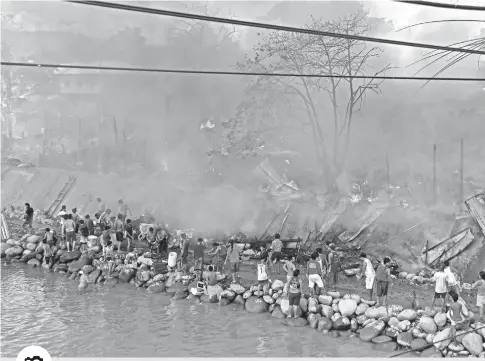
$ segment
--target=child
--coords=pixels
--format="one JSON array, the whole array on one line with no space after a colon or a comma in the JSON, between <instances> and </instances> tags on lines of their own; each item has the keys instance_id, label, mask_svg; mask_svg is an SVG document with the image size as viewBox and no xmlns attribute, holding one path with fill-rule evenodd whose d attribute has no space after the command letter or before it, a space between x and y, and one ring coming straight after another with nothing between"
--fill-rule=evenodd
<instances>
[{"instance_id":1,"label":"child","mask_svg":"<svg viewBox=\"0 0 485 361\"><path fill-rule=\"evenodd\" d=\"M266 263L263 259L260 259L260 260L257 266L258 291L259 297L261 299L265 290L269 284L269 280L267 272ZM261 288L263 288L263 292L261 292Z\"/></svg>"},{"instance_id":2,"label":"child","mask_svg":"<svg viewBox=\"0 0 485 361\"><path fill-rule=\"evenodd\" d=\"M477 305L479 308L480 320L485 321L484 317L485 299L485 271L481 271L479 274L479 279L472 285L472 289L478 288L477 289Z\"/></svg>"},{"instance_id":3,"label":"child","mask_svg":"<svg viewBox=\"0 0 485 361\"><path fill-rule=\"evenodd\" d=\"M462 304L458 302L459 297L457 293L451 290L449 293L453 301L450 305L447 313L447 317L450 321L451 325L451 336L456 344L456 330L466 330L467 326L467 316L464 312Z\"/></svg>"},{"instance_id":4,"label":"child","mask_svg":"<svg viewBox=\"0 0 485 361\"><path fill-rule=\"evenodd\" d=\"M311 256L311 260L307 264L307 275L309 282L309 288L313 294L317 296L320 295L320 290L324 290L324 282L322 276L322 271L320 265L318 261L319 256L318 252L314 252Z\"/></svg>"},{"instance_id":5,"label":"child","mask_svg":"<svg viewBox=\"0 0 485 361\"><path fill-rule=\"evenodd\" d=\"M42 241L42 246L44 258L44 262L48 265L49 265L49 271L51 271L54 261L53 253L50 245L45 238Z\"/></svg>"},{"instance_id":6,"label":"child","mask_svg":"<svg viewBox=\"0 0 485 361\"><path fill-rule=\"evenodd\" d=\"M111 241L109 240L103 248L103 258L107 261L108 265L108 274L107 279L111 278L111 275L112 269L114 265L114 248Z\"/></svg>"},{"instance_id":7,"label":"child","mask_svg":"<svg viewBox=\"0 0 485 361\"><path fill-rule=\"evenodd\" d=\"M133 240L133 227L131 223L131 219L127 219L125 224L124 229L125 230L124 235L127 240L128 243L127 248L127 252L130 252L131 244L131 243Z\"/></svg>"},{"instance_id":8,"label":"child","mask_svg":"<svg viewBox=\"0 0 485 361\"><path fill-rule=\"evenodd\" d=\"M49 229L51 228L47 228L46 227L45 232L43 239L44 240L50 245L54 245L54 232Z\"/></svg>"},{"instance_id":9,"label":"child","mask_svg":"<svg viewBox=\"0 0 485 361\"><path fill-rule=\"evenodd\" d=\"M84 253L88 251L88 247L87 245L88 243L89 229L86 223L82 219L79 221L80 233L81 234L80 241L80 250L83 254Z\"/></svg>"},{"instance_id":10,"label":"child","mask_svg":"<svg viewBox=\"0 0 485 361\"><path fill-rule=\"evenodd\" d=\"M81 293L86 291L88 286L87 277L83 272L84 271L79 271L80 275L81 273L80 282L78 286L78 292Z\"/></svg>"}]
</instances>

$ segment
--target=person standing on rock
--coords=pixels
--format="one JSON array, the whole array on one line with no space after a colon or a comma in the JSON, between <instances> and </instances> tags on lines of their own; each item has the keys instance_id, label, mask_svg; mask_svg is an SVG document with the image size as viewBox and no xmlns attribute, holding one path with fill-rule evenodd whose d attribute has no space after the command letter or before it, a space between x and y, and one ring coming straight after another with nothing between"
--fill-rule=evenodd
<instances>
[{"instance_id":1,"label":"person standing on rock","mask_svg":"<svg viewBox=\"0 0 485 361\"><path fill-rule=\"evenodd\" d=\"M124 227L124 235L127 241L127 252L130 252L131 246L131 242L133 241L134 235L134 231L133 227L131 223L131 219L127 219L125 224Z\"/></svg>"},{"instance_id":2,"label":"person standing on rock","mask_svg":"<svg viewBox=\"0 0 485 361\"><path fill-rule=\"evenodd\" d=\"M269 279L266 267L266 262L265 264L264 260L260 259L258 264L257 265L257 270L258 290L257 288L259 298L262 298L264 291L264 287L268 285L269 283ZM263 293L262 291L261 293L262 289L263 287Z\"/></svg>"},{"instance_id":3,"label":"person standing on rock","mask_svg":"<svg viewBox=\"0 0 485 361\"><path fill-rule=\"evenodd\" d=\"M208 268L207 283L207 288L206 288L209 298L211 298L215 295L217 298L220 303L221 297L221 295L223 291L222 287L218 284L217 274L214 272L214 268L211 264Z\"/></svg>"},{"instance_id":4,"label":"person standing on rock","mask_svg":"<svg viewBox=\"0 0 485 361\"><path fill-rule=\"evenodd\" d=\"M448 291L451 292L451 291L455 292L458 296L460 296L460 292L457 280L456 279L455 275L450 265L449 261L445 261L444 264L445 267L444 270L448 277L447 278ZM446 303L446 298L445 301Z\"/></svg>"},{"instance_id":5,"label":"person standing on rock","mask_svg":"<svg viewBox=\"0 0 485 361\"><path fill-rule=\"evenodd\" d=\"M180 250L180 254L178 262L179 262L179 270L181 271L185 266L187 264L190 242L185 233L180 234L181 239Z\"/></svg>"},{"instance_id":6,"label":"person standing on rock","mask_svg":"<svg viewBox=\"0 0 485 361\"><path fill-rule=\"evenodd\" d=\"M72 215L69 214L64 216L64 228L66 235L66 242L67 250L70 251L74 251L76 246L76 235L75 230L76 226L75 223L72 218Z\"/></svg>"},{"instance_id":7,"label":"person standing on rock","mask_svg":"<svg viewBox=\"0 0 485 361\"><path fill-rule=\"evenodd\" d=\"M370 301L372 301L373 297L373 289L374 287L376 274L371 261L366 257L368 256L364 253L360 253L360 258L362 261L361 274L365 274L365 284L366 290L370 291L369 292Z\"/></svg>"},{"instance_id":8,"label":"person standing on rock","mask_svg":"<svg viewBox=\"0 0 485 361\"><path fill-rule=\"evenodd\" d=\"M446 304L445 301L446 295L448 291L447 283L448 279L448 275L444 272L445 266L441 263L439 271L434 274L433 279L435 282L435 292L431 308L433 309L437 300L440 299L442 303L442 312L444 312Z\"/></svg>"},{"instance_id":9,"label":"person standing on rock","mask_svg":"<svg viewBox=\"0 0 485 361\"><path fill-rule=\"evenodd\" d=\"M287 282L285 286L286 293L288 297L289 303L288 318L293 318L291 317L298 318L298 308L300 307L300 303L303 286L303 282L300 276L300 272L297 268L293 272L292 276Z\"/></svg>"},{"instance_id":10,"label":"person standing on rock","mask_svg":"<svg viewBox=\"0 0 485 361\"><path fill-rule=\"evenodd\" d=\"M124 203L122 199L119 199L118 202L118 211L117 216L119 216L121 215L123 223L128 215L131 217L132 217L131 209L129 208L127 204Z\"/></svg>"},{"instance_id":11,"label":"person standing on rock","mask_svg":"<svg viewBox=\"0 0 485 361\"><path fill-rule=\"evenodd\" d=\"M283 244L280 238L280 234L276 233L274 239L271 244L271 248L272 252L271 256L271 260L274 266L276 263L276 271L279 276L280 272L280 262L283 258L282 252Z\"/></svg>"},{"instance_id":12,"label":"person standing on rock","mask_svg":"<svg viewBox=\"0 0 485 361\"><path fill-rule=\"evenodd\" d=\"M105 212L101 213L101 214L98 221L99 221L99 226L100 226L102 231L104 231L105 227L109 225L110 221L111 213L111 209L107 209Z\"/></svg>"},{"instance_id":13,"label":"person standing on rock","mask_svg":"<svg viewBox=\"0 0 485 361\"><path fill-rule=\"evenodd\" d=\"M95 222L91 219L89 214L87 214L85 215L85 219L84 221L86 225L87 226L89 231L89 235L94 235L95 228L94 223Z\"/></svg>"},{"instance_id":14,"label":"person standing on rock","mask_svg":"<svg viewBox=\"0 0 485 361\"><path fill-rule=\"evenodd\" d=\"M76 226L76 234L79 230L79 225L80 217L78 213L77 215L77 208L73 208L72 211L72 218Z\"/></svg>"},{"instance_id":15,"label":"person standing on rock","mask_svg":"<svg viewBox=\"0 0 485 361\"><path fill-rule=\"evenodd\" d=\"M88 251L88 243L89 229L86 223L81 219L79 224L80 230L80 250L83 254L84 253Z\"/></svg>"},{"instance_id":16,"label":"person standing on rock","mask_svg":"<svg viewBox=\"0 0 485 361\"><path fill-rule=\"evenodd\" d=\"M389 265L391 261L389 257L384 257L383 262L378 265L376 272L376 278L377 286L376 290L377 294L377 307L382 304L384 306L388 305L387 304L388 290L391 272Z\"/></svg>"},{"instance_id":17,"label":"person standing on rock","mask_svg":"<svg viewBox=\"0 0 485 361\"><path fill-rule=\"evenodd\" d=\"M34 228L33 227L34 210L33 209L30 205L29 203L25 203L25 209L24 222L22 226L24 229L26 226L30 229Z\"/></svg>"},{"instance_id":18,"label":"person standing on rock","mask_svg":"<svg viewBox=\"0 0 485 361\"><path fill-rule=\"evenodd\" d=\"M206 247L203 239L199 237L197 240L197 244L193 246L193 250L192 250L194 258L194 270L201 270L203 269L203 265L204 253L206 249Z\"/></svg>"},{"instance_id":19,"label":"person standing on rock","mask_svg":"<svg viewBox=\"0 0 485 361\"><path fill-rule=\"evenodd\" d=\"M482 321L485 321L484 315L485 303L485 271L481 271L479 274L479 279L472 285L472 289L477 289L477 302L476 304L478 308L479 306L479 316Z\"/></svg>"},{"instance_id":20,"label":"person standing on rock","mask_svg":"<svg viewBox=\"0 0 485 361\"><path fill-rule=\"evenodd\" d=\"M240 260L241 255L242 251L238 245L236 244L234 239L231 239L230 244L226 258L224 265L225 263L225 266L229 260L231 267L231 271L233 283L237 283L237 279L239 278Z\"/></svg>"},{"instance_id":21,"label":"person standing on rock","mask_svg":"<svg viewBox=\"0 0 485 361\"><path fill-rule=\"evenodd\" d=\"M207 256L211 257L211 263L215 266L215 270L217 273L217 271L221 272L223 269L223 265L227 255L227 249L223 243L214 242L213 245L213 249L207 252Z\"/></svg>"},{"instance_id":22,"label":"person standing on rock","mask_svg":"<svg viewBox=\"0 0 485 361\"><path fill-rule=\"evenodd\" d=\"M333 282L333 290L337 292L338 277L338 273L340 269L340 257L339 253L335 250L335 246L334 245L330 245L330 252L328 256L329 270L329 278L328 280L329 284L329 288L331 279Z\"/></svg>"},{"instance_id":23,"label":"person standing on rock","mask_svg":"<svg viewBox=\"0 0 485 361\"><path fill-rule=\"evenodd\" d=\"M123 241L124 235L124 221L121 214L119 214L115 222L114 227L116 238L116 246L118 251L121 251L121 245Z\"/></svg>"},{"instance_id":24,"label":"person standing on rock","mask_svg":"<svg viewBox=\"0 0 485 361\"><path fill-rule=\"evenodd\" d=\"M53 253L51 246L47 241L45 238L42 241L42 245L44 261L49 267L49 271L51 271L54 264L54 260Z\"/></svg>"},{"instance_id":25,"label":"person standing on rock","mask_svg":"<svg viewBox=\"0 0 485 361\"><path fill-rule=\"evenodd\" d=\"M467 330L468 326L468 321L467 316L464 312L462 304L458 302L459 297L457 293L453 291L449 292L453 302L450 305L449 310L447 313L447 317L450 321L451 325L451 336L456 344L457 343L456 336L456 330Z\"/></svg>"},{"instance_id":26,"label":"person standing on rock","mask_svg":"<svg viewBox=\"0 0 485 361\"><path fill-rule=\"evenodd\" d=\"M323 279L324 277L324 280L327 273L327 271L328 255L324 253L322 248L317 248L316 251L319 255L318 261L319 261L322 271Z\"/></svg>"},{"instance_id":27,"label":"person standing on rock","mask_svg":"<svg viewBox=\"0 0 485 361\"><path fill-rule=\"evenodd\" d=\"M312 294L317 296L320 295L320 291L324 289L324 284L322 276L322 272L318 258L319 257L318 252L314 252L311 256L311 260L307 264L307 275L309 282L309 288Z\"/></svg>"},{"instance_id":28,"label":"person standing on rock","mask_svg":"<svg viewBox=\"0 0 485 361\"><path fill-rule=\"evenodd\" d=\"M285 264L283 265L283 269L287 274L287 281L288 281L293 277L293 273L296 268L294 262L296 262L296 258L295 256L291 256L290 260L285 261Z\"/></svg>"}]
</instances>

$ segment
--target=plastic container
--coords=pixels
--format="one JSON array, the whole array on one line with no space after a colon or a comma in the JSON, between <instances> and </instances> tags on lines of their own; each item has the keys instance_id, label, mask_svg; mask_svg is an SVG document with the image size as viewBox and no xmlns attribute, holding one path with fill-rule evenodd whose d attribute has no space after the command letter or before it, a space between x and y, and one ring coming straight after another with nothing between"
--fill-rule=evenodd
<instances>
[{"instance_id":1,"label":"plastic container","mask_svg":"<svg viewBox=\"0 0 485 361\"><path fill-rule=\"evenodd\" d=\"M175 252L170 252L168 258L168 267L172 268L176 266L177 257L177 253Z\"/></svg>"}]
</instances>

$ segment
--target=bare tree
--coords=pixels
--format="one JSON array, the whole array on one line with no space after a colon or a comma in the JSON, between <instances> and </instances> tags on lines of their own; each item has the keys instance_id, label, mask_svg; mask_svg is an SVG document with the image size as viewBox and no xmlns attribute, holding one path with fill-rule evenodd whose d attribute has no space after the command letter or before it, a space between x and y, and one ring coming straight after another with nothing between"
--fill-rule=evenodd
<instances>
[{"instance_id":1,"label":"bare tree","mask_svg":"<svg viewBox=\"0 0 485 361\"><path fill-rule=\"evenodd\" d=\"M307 119L302 125L310 129L317 159L324 171L329 184L333 184L335 179L344 169L349 147L351 131L355 113L360 110L368 91L379 92L380 82L373 78L369 80L358 80L351 77L357 75L367 75L373 59L379 57L380 49L375 47L369 49L364 42L353 40L329 38L311 35L272 31L263 36L260 42L255 48L255 55L248 59L242 67L247 71L286 72L297 74L345 75L349 77L340 79L330 78L286 77L285 78L268 76L260 77L250 86L257 86L266 91L276 92L286 99L298 99L297 104L303 109ZM347 17L328 22L313 18L308 27L313 29L359 35L366 34L370 28L366 21L368 14L362 10ZM322 116L321 94L326 94L333 111L333 147L327 147L331 140L323 131L324 120ZM374 72L374 77L389 69L389 64Z\"/></svg>"}]
</instances>

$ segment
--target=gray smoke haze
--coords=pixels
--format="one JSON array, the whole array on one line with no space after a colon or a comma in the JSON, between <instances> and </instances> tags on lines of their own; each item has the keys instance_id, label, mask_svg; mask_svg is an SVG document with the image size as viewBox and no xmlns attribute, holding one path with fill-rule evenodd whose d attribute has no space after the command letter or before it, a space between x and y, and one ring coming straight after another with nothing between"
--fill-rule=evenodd
<instances>
[{"instance_id":1,"label":"gray smoke haze","mask_svg":"<svg viewBox=\"0 0 485 361\"><path fill-rule=\"evenodd\" d=\"M123 186L123 177L137 177L141 189L146 179L161 181L147 203L160 205L156 213L170 224L212 232L257 231L269 220L268 210L278 208L260 199L258 188L264 178L254 176L254 168L268 156L276 169L297 182L305 191L324 192L328 178L314 149L319 147L327 153L331 163L343 156L347 125L337 132L338 144L336 149L335 115L343 123L350 91L343 80L337 92L337 114L328 95L329 82L321 82L325 86L310 85L308 91L316 110L309 113L299 92L304 90L301 81L260 81L254 77L242 77L83 71L46 71L30 69L24 71L22 83L36 84L35 97L18 105L26 115L18 115L14 132L39 133L41 128L50 129L51 141L76 152L80 143L82 149L116 146L112 123L115 118L119 139L129 139L122 146L126 153L112 153L103 164L111 167L110 172L124 175L116 177L122 198L142 203L146 193L133 186ZM269 32L259 29L248 29L63 3L22 1L2 3L2 60L136 67L251 71L256 68L255 55L263 53ZM363 96L360 111L356 108L348 129L347 155L342 172L349 180L383 178L388 153L391 183L402 184L432 177L432 146L437 143L438 155L437 174L444 208L456 201L458 189L453 173L460 165L460 138L465 140L465 178L479 185L485 184L485 144L482 139L485 128L485 83L431 82L421 89L422 82L387 80ZM385 15L378 2L206 2L139 2L129 4L299 26L312 23L311 16L332 22L369 9L363 21L369 27L367 35L443 45L483 36L485 27L463 23L422 26L397 33L396 14ZM433 59L408 66L426 56L427 51L391 46L380 46L367 64L365 75L373 75L388 64L392 67L384 75L412 75ZM485 77L485 65L477 66L478 56L471 55L444 71L441 76ZM408 24L447 18L427 9L408 15ZM293 72L280 48L278 57L264 58L264 67L279 64L275 71ZM451 55L420 71L419 76L432 76L451 61ZM207 152L228 150L229 156L214 155L214 170L210 169ZM315 141L310 118L315 116L323 135ZM213 131L200 130L200 126L209 119L216 125ZM97 164L96 156L86 156L84 164ZM237 122L228 128L224 126L230 118ZM467 186L467 196L474 192L473 186ZM294 152L292 156L280 155L283 151ZM83 120L79 137L78 119ZM364 83L355 81L356 88ZM369 50L376 44L367 44Z\"/></svg>"}]
</instances>

